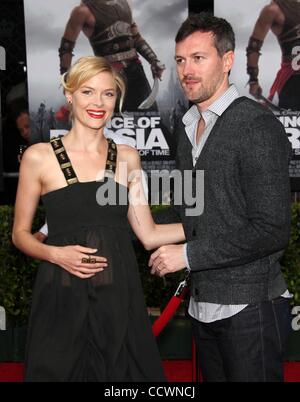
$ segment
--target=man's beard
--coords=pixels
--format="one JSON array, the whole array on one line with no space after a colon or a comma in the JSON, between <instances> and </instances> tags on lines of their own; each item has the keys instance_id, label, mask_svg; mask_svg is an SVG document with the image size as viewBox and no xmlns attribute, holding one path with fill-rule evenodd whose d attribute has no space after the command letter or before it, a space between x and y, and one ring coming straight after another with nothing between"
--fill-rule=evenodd
<instances>
[{"instance_id":1,"label":"man's beard","mask_svg":"<svg viewBox=\"0 0 300 402\"><path fill-rule=\"evenodd\" d=\"M203 85L200 81L201 86L202 85L201 88L198 89L195 94L192 94L187 88L184 83L181 84L184 92L189 101L190 101L194 103L201 103L205 101L211 97L214 92L210 85L209 89L208 87L204 88Z\"/></svg>"},{"instance_id":2,"label":"man's beard","mask_svg":"<svg viewBox=\"0 0 300 402\"><path fill-rule=\"evenodd\" d=\"M219 79L215 79L209 84L211 85L203 86L203 81L196 78L193 79L198 80L200 84L201 85L199 89L197 89L195 94L193 94L189 93L189 92L184 84L185 79L181 84L185 94L189 100L190 101L196 104L198 104L206 101L212 97L215 94L219 87L221 82Z\"/></svg>"},{"instance_id":3,"label":"man's beard","mask_svg":"<svg viewBox=\"0 0 300 402\"><path fill-rule=\"evenodd\" d=\"M210 98L213 94L215 92L211 91L208 91L210 90L206 88L202 90L201 93L196 94L196 96L192 98L188 99L192 102L196 104L204 102Z\"/></svg>"}]
</instances>

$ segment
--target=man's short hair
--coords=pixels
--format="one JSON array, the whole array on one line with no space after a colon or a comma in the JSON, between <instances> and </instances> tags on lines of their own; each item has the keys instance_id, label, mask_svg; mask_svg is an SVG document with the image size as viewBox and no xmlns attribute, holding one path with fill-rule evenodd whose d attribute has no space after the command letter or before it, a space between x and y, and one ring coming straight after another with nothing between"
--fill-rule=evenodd
<instances>
[{"instance_id":1,"label":"man's short hair","mask_svg":"<svg viewBox=\"0 0 300 402\"><path fill-rule=\"evenodd\" d=\"M176 36L175 41L177 43L182 41L192 34L196 32L212 32L214 39L214 44L216 48L219 55L222 56L229 51L234 51L235 47L235 35L233 31L232 27L224 18L219 18L208 12L203 12L196 14L191 14L182 24Z\"/></svg>"}]
</instances>

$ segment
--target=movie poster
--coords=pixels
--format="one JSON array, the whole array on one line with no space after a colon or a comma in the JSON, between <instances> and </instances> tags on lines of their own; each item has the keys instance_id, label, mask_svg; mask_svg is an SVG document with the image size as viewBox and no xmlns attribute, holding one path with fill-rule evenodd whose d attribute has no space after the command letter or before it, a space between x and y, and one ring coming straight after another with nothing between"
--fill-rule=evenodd
<instances>
[{"instance_id":1,"label":"movie poster","mask_svg":"<svg viewBox=\"0 0 300 402\"><path fill-rule=\"evenodd\" d=\"M214 11L215 15L222 17L230 22L236 34L236 47L234 67L230 76L230 80L237 85L241 95L248 96L263 104L271 110L283 124L293 149L293 156L290 166L290 174L293 191L300 191L300 37L299 33L300 21L300 2L296 0L254 0L246 2L237 2L233 0L214 0ZM247 73L247 63L252 66L257 65L258 69L257 77L258 85L254 82L251 87L248 83L251 78ZM252 42L252 54L246 55L246 50L251 36L262 41ZM248 91L258 89L258 94L256 98ZM253 52L253 47L258 46L258 53ZM259 53L258 60L254 59Z\"/></svg>"},{"instance_id":2,"label":"movie poster","mask_svg":"<svg viewBox=\"0 0 300 402\"><path fill-rule=\"evenodd\" d=\"M135 58L135 63L131 61L129 73L124 74L131 84L126 94L123 115L115 114L104 134L121 143L128 143L138 149L142 159L143 168L146 172L155 169L165 169L172 170L174 166L174 127L179 116L189 107L176 77L174 57L175 43L174 39L178 28L188 13L188 2L184 0L149 1L137 0L69 0L52 0L48 2L37 0L24 1L26 36L29 102L32 125L32 142L48 141L50 136L62 133L69 128L68 113L66 113L65 101L60 84L60 67L65 67L60 59L58 50L61 45L61 39L66 31L77 25L78 35L75 41L73 62L81 56L96 54L106 56L122 74L128 65L128 59ZM128 28L130 14L142 39L139 46L133 45ZM80 26L80 12L79 7L81 3L87 8L92 21L91 25ZM154 67L154 76L149 62L154 56L158 61ZM142 87L149 88L141 92Z\"/></svg>"}]
</instances>

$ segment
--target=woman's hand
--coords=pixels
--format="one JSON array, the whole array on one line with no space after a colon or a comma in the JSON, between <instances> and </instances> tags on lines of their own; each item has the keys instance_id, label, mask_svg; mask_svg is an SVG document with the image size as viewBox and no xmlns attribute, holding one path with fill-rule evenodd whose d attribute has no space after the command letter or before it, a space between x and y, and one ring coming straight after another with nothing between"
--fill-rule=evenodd
<instances>
[{"instance_id":1,"label":"woman's hand","mask_svg":"<svg viewBox=\"0 0 300 402\"><path fill-rule=\"evenodd\" d=\"M70 273L80 278L84 279L89 278L93 276L97 273L102 271L108 265L105 257L96 256L90 255L95 253L98 250L77 245L70 245L72 246L57 247L53 247L50 258L51 262L56 264L60 266L66 270ZM82 259L89 259L94 262L86 263L88 262L82 262Z\"/></svg>"}]
</instances>

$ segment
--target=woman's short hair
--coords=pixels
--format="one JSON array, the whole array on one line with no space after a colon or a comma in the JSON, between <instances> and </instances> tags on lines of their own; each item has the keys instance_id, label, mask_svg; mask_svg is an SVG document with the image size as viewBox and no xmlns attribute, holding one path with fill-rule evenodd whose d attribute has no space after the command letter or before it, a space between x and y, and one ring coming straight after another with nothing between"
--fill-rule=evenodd
<instances>
[{"instance_id":1,"label":"woman's short hair","mask_svg":"<svg viewBox=\"0 0 300 402\"><path fill-rule=\"evenodd\" d=\"M106 72L111 74L116 84L118 94L119 106L120 113L121 112L124 100L125 92L125 84L120 74L116 72L108 61L104 57L92 56L86 56L80 58L71 66L67 72L62 75L61 82L65 92L66 91L73 93L80 88L82 84L99 73Z\"/></svg>"}]
</instances>

